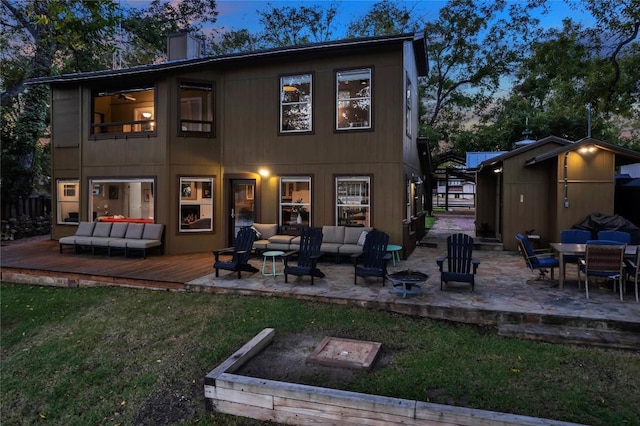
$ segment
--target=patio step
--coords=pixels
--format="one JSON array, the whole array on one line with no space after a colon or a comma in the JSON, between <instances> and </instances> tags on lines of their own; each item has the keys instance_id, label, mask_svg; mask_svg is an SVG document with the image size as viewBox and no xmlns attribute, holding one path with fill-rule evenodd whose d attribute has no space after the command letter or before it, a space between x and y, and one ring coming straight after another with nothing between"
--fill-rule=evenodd
<instances>
[{"instance_id":1,"label":"patio step","mask_svg":"<svg viewBox=\"0 0 640 426\"><path fill-rule=\"evenodd\" d=\"M500 324L498 327L498 334L504 336L566 344L581 344L593 346L599 346L611 348L628 349L636 349L640 348L640 334L633 331L627 331L587 328L585 327L573 327L554 325L526 324Z\"/></svg>"}]
</instances>

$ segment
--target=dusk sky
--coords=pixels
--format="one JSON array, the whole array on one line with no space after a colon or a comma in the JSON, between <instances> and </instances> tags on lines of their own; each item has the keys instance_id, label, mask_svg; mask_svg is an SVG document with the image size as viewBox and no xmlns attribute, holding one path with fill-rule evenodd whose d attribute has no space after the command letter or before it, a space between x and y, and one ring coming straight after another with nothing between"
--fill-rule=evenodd
<instances>
[{"instance_id":1,"label":"dusk sky","mask_svg":"<svg viewBox=\"0 0 640 426\"><path fill-rule=\"evenodd\" d=\"M309 0L289 1L275 0L271 1L261 0L223 0L217 2L218 17L215 27L219 29L234 30L246 28L254 32L260 29L256 10L266 10L269 3L275 7L289 6L294 7L299 4L314 5L331 5L331 0ZM346 1L338 1L338 12L337 19L339 23L336 28L337 35L342 36L341 32L346 31L346 25L356 17L365 15L377 1L363 0L348 0ZM552 10L551 14L544 17L543 22L546 27L560 27L563 18L571 17L584 23L593 21L589 16L585 17L578 11L572 10L561 0L550 0L549 4ZM425 21L435 20L441 7L445 5L447 1L439 0L424 0L420 1L412 0L407 1L403 0L399 2L412 12L412 17Z\"/></svg>"}]
</instances>

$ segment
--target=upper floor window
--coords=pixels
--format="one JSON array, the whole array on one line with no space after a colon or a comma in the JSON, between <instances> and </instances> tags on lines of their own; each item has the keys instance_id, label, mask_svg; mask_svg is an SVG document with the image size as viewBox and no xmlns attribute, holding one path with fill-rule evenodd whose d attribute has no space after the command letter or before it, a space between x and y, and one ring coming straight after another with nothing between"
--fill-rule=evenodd
<instances>
[{"instance_id":1,"label":"upper floor window","mask_svg":"<svg viewBox=\"0 0 640 426\"><path fill-rule=\"evenodd\" d=\"M371 94L372 70L368 68L354 70L338 71L336 77L336 98L337 102L336 119L336 129L340 130L349 129L368 129L372 128L371 112L372 101Z\"/></svg>"},{"instance_id":2,"label":"upper floor window","mask_svg":"<svg viewBox=\"0 0 640 426\"><path fill-rule=\"evenodd\" d=\"M156 131L155 92L154 87L128 89L116 91L93 92L93 107L91 123L91 133L95 139L107 136L111 138L116 134L132 136L137 135L147 135Z\"/></svg>"},{"instance_id":3,"label":"upper floor window","mask_svg":"<svg viewBox=\"0 0 640 426\"><path fill-rule=\"evenodd\" d=\"M285 133L308 132L312 131L312 74L300 74L302 75L284 76L280 78L280 132Z\"/></svg>"},{"instance_id":4,"label":"upper floor window","mask_svg":"<svg viewBox=\"0 0 640 426\"><path fill-rule=\"evenodd\" d=\"M311 177L281 177L280 182L280 226L292 225L297 226L311 226Z\"/></svg>"},{"instance_id":5,"label":"upper floor window","mask_svg":"<svg viewBox=\"0 0 640 426\"><path fill-rule=\"evenodd\" d=\"M214 97L214 87L212 83L192 82L181 82L179 86L179 109L180 113L179 122L180 135L201 136L212 136L214 133L213 107Z\"/></svg>"},{"instance_id":6,"label":"upper floor window","mask_svg":"<svg viewBox=\"0 0 640 426\"><path fill-rule=\"evenodd\" d=\"M75 179L70 180L57 180L56 184L57 204L57 224L78 224L80 220L79 219L79 180Z\"/></svg>"},{"instance_id":7,"label":"upper floor window","mask_svg":"<svg viewBox=\"0 0 640 426\"><path fill-rule=\"evenodd\" d=\"M360 226L369 227L371 223L370 183L371 179L369 176L354 176L350 177L336 177L336 224L348 226Z\"/></svg>"},{"instance_id":8,"label":"upper floor window","mask_svg":"<svg viewBox=\"0 0 640 426\"><path fill-rule=\"evenodd\" d=\"M407 74L406 81L405 108L406 120L405 126L406 128L406 135L410 138L412 135L412 128L413 124L412 109L413 96L412 95L413 87L408 75Z\"/></svg>"}]
</instances>

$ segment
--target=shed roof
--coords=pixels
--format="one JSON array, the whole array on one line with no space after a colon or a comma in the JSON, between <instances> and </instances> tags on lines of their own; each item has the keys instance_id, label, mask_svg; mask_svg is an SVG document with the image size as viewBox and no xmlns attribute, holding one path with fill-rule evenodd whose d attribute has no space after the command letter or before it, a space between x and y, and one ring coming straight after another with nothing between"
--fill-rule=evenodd
<instances>
[{"instance_id":1,"label":"shed roof","mask_svg":"<svg viewBox=\"0 0 640 426\"><path fill-rule=\"evenodd\" d=\"M505 160L545 145L550 143L559 144L563 146L571 145L574 142L557 136L551 135L536 141L536 142L524 145L516 149L506 152L505 153L486 160L480 163L477 170L480 172L485 168L490 168L492 169L496 166L500 165Z\"/></svg>"},{"instance_id":2,"label":"shed roof","mask_svg":"<svg viewBox=\"0 0 640 426\"><path fill-rule=\"evenodd\" d=\"M253 63L260 61L267 62L294 55L298 59L302 57L313 57L330 53L336 54L353 52L354 49L368 49L377 50L383 47L409 41L413 44L417 70L419 76L426 76L428 71L428 63L424 33L419 32L414 34L406 34L348 39L260 50L208 57L170 61L156 64L145 65L115 70L105 70L75 73L37 78L28 81L28 84L85 82L126 77L147 76L172 70L200 68L207 66L229 66L248 62Z\"/></svg>"},{"instance_id":3,"label":"shed roof","mask_svg":"<svg viewBox=\"0 0 640 426\"><path fill-rule=\"evenodd\" d=\"M525 162L525 166L531 166L557 157L560 155L570 151L574 151L584 147L593 146L603 150L613 152L615 155L616 166L640 162L640 152L617 145L611 144L597 139L589 138L585 138L568 145L562 146L531 158Z\"/></svg>"}]
</instances>

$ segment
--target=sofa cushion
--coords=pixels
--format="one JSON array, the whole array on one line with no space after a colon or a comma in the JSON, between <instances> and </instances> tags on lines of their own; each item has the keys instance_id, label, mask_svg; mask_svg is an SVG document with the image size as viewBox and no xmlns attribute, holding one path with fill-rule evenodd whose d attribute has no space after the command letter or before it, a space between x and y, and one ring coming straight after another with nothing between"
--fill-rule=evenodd
<instances>
[{"instance_id":1,"label":"sofa cushion","mask_svg":"<svg viewBox=\"0 0 640 426\"><path fill-rule=\"evenodd\" d=\"M320 250L325 253L339 253L339 248L344 245L341 243L324 243L324 241L321 245L321 249Z\"/></svg>"},{"instance_id":2,"label":"sofa cushion","mask_svg":"<svg viewBox=\"0 0 640 426\"><path fill-rule=\"evenodd\" d=\"M358 246L364 246L365 242L366 242L366 238L369 232L370 231L362 231L357 243Z\"/></svg>"},{"instance_id":3,"label":"sofa cushion","mask_svg":"<svg viewBox=\"0 0 640 426\"><path fill-rule=\"evenodd\" d=\"M260 236L256 235L256 239L258 240L262 239L267 240L271 237L277 234L278 229L278 225L274 224L254 223L253 226L261 235Z\"/></svg>"},{"instance_id":4,"label":"sofa cushion","mask_svg":"<svg viewBox=\"0 0 640 426\"><path fill-rule=\"evenodd\" d=\"M93 232L95 226L95 222L80 222L75 234L77 236L91 236Z\"/></svg>"},{"instance_id":5,"label":"sofa cushion","mask_svg":"<svg viewBox=\"0 0 640 426\"><path fill-rule=\"evenodd\" d=\"M345 231L344 244L358 244L359 239L361 236L363 231L369 232L372 228L368 227L350 227L345 227Z\"/></svg>"},{"instance_id":6,"label":"sofa cushion","mask_svg":"<svg viewBox=\"0 0 640 426\"><path fill-rule=\"evenodd\" d=\"M115 238L124 238L128 226L128 222L114 222L111 229L110 237Z\"/></svg>"},{"instance_id":7,"label":"sofa cushion","mask_svg":"<svg viewBox=\"0 0 640 426\"><path fill-rule=\"evenodd\" d=\"M142 234L142 239L151 240L156 240L160 241L162 237L164 226L163 224L144 224L144 230Z\"/></svg>"},{"instance_id":8,"label":"sofa cushion","mask_svg":"<svg viewBox=\"0 0 640 426\"><path fill-rule=\"evenodd\" d=\"M268 239L270 243L277 244L289 244L294 237L295 236L285 235L274 235L269 238Z\"/></svg>"},{"instance_id":9,"label":"sofa cushion","mask_svg":"<svg viewBox=\"0 0 640 426\"><path fill-rule=\"evenodd\" d=\"M323 235L323 244L327 243L330 244L343 244L344 242L345 230L345 226L329 226L325 225L322 229Z\"/></svg>"},{"instance_id":10,"label":"sofa cushion","mask_svg":"<svg viewBox=\"0 0 640 426\"><path fill-rule=\"evenodd\" d=\"M125 236L126 239L141 239L145 225L142 223L130 223L128 226Z\"/></svg>"},{"instance_id":11,"label":"sofa cushion","mask_svg":"<svg viewBox=\"0 0 640 426\"><path fill-rule=\"evenodd\" d=\"M92 234L93 237L109 237L111 231L112 223L108 222L98 222L95 226L94 230Z\"/></svg>"}]
</instances>

